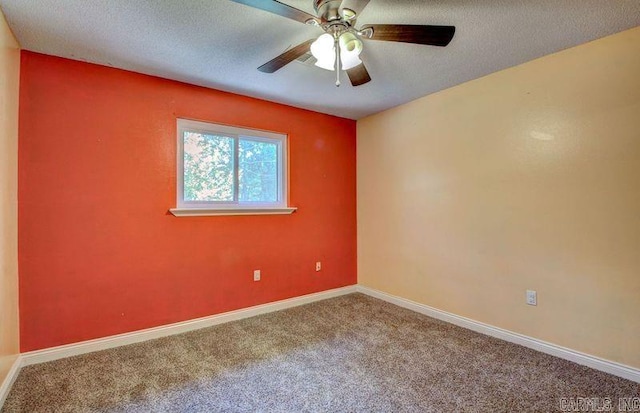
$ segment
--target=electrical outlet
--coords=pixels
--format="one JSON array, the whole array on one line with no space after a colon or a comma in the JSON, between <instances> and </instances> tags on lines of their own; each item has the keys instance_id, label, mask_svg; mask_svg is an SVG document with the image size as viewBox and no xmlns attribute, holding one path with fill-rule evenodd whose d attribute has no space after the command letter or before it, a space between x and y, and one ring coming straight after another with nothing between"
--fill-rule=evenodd
<instances>
[{"instance_id":1,"label":"electrical outlet","mask_svg":"<svg viewBox=\"0 0 640 413\"><path fill-rule=\"evenodd\" d=\"M253 280L256 281L260 281L261 279L261 271L259 270L254 270L253 275Z\"/></svg>"},{"instance_id":2,"label":"electrical outlet","mask_svg":"<svg viewBox=\"0 0 640 413\"><path fill-rule=\"evenodd\" d=\"M316 272L321 271L322 265L321 267L321 262L316 262L315 266L315 270Z\"/></svg>"},{"instance_id":3,"label":"electrical outlet","mask_svg":"<svg viewBox=\"0 0 640 413\"><path fill-rule=\"evenodd\" d=\"M537 292L533 290L526 290L526 303L529 305L536 306L537 304Z\"/></svg>"}]
</instances>

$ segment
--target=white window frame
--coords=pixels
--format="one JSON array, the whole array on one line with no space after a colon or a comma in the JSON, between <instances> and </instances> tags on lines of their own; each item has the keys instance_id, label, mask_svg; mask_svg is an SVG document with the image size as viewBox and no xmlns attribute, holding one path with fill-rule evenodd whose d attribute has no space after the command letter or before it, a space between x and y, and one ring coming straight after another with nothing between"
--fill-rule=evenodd
<instances>
[{"instance_id":1,"label":"white window frame","mask_svg":"<svg viewBox=\"0 0 640 413\"><path fill-rule=\"evenodd\" d=\"M271 132L178 118L177 123L177 170L176 201L177 207L170 210L173 215L178 216L240 215L290 214L297 209L288 205L288 154L287 135ZM184 132L192 132L229 137L235 139L234 158L234 201L184 201ZM239 185L237 172L238 168L238 148L240 139L262 142L277 143L278 161L277 169L278 181L278 200L272 203L250 202L238 202Z\"/></svg>"}]
</instances>

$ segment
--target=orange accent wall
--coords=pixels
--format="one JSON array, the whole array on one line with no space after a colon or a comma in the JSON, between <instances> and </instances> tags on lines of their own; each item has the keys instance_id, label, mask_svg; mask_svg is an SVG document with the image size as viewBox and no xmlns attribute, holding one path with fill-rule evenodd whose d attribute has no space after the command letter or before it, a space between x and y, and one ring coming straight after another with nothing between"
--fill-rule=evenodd
<instances>
[{"instance_id":1,"label":"orange accent wall","mask_svg":"<svg viewBox=\"0 0 640 413\"><path fill-rule=\"evenodd\" d=\"M22 51L21 64L19 137L19 248L21 351L29 351L186 320L356 283L356 122L274 103L111 68ZM287 133L289 137L290 167L290 204L299 208L293 215L176 218L166 211L175 205L176 171L176 120L181 117ZM262 269L262 281L253 282L252 270ZM322 272L315 273L314 262L322 261Z\"/></svg>"}]
</instances>

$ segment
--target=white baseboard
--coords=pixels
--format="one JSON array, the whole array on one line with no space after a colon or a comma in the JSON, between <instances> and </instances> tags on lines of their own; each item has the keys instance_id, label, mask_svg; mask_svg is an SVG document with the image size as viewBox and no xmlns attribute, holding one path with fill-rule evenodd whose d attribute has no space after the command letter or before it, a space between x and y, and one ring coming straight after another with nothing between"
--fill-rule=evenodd
<instances>
[{"instance_id":1,"label":"white baseboard","mask_svg":"<svg viewBox=\"0 0 640 413\"><path fill-rule=\"evenodd\" d=\"M0 387L0 409L21 367L140 342L186 332L289 308L356 292L359 292L440 320L539 351L627 379L640 383L640 369L635 368L593 356L496 327L450 313L422 304L359 285L353 285L233 311L172 324L66 345L23 353L17 358L7 376Z\"/></svg>"},{"instance_id":2,"label":"white baseboard","mask_svg":"<svg viewBox=\"0 0 640 413\"><path fill-rule=\"evenodd\" d=\"M208 327L215 325L298 306L322 300L356 292L356 285L344 287L292 298L224 313L176 323L112 336L39 350L22 353L21 358L22 362L21 366L25 366L112 348L177 334Z\"/></svg>"},{"instance_id":3,"label":"white baseboard","mask_svg":"<svg viewBox=\"0 0 640 413\"><path fill-rule=\"evenodd\" d=\"M22 356L18 355L14 361L12 365L5 378L0 385L0 410L1 410L11 388L17 377L22 364Z\"/></svg>"},{"instance_id":4,"label":"white baseboard","mask_svg":"<svg viewBox=\"0 0 640 413\"><path fill-rule=\"evenodd\" d=\"M463 317L422 304L360 285L357 285L357 291L362 293L437 319L490 336L523 346L611 374L640 383L640 369L632 367L583 353L550 343Z\"/></svg>"}]
</instances>

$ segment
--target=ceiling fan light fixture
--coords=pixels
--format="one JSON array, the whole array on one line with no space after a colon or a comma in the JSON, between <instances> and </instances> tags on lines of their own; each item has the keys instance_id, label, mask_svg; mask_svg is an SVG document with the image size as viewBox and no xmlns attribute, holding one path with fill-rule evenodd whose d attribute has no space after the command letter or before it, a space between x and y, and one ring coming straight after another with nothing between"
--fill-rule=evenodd
<instances>
[{"instance_id":1,"label":"ceiling fan light fixture","mask_svg":"<svg viewBox=\"0 0 640 413\"><path fill-rule=\"evenodd\" d=\"M341 53L353 53L357 55L361 53L363 46L362 41L354 34L348 31L342 34L341 33L339 40L339 44L341 49Z\"/></svg>"},{"instance_id":2,"label":"ceiling fan light fixture","mask_svg":"<svg viewBox=\"0 0 640 413\"><path fill-rule=\"evenodd\" d=\"M341 54L341 56L342 70L349 70L361 64L362 62L358 56L358 55L351 53L350 53Z\"/></svg>"},{"instance_id":3,"label":"ceiling fan light fixture","mask_svg":"<svg viewBox=\"0 0 640 413\"><path fill-rule=\"evenodd\" d=\"M325 33L312 43L310 48L312 54L317 60L315 65L324 69L333 71L335 68L335 64L336 56L334 44L334 39L332 35Z\"/></svg>"},{"instance_id":4,"label":"ceiling fan light fixture","mask_svg":"<svg viewBox=\"0 0 640 413\"><path fill-rule=\"evenodd\" d=\"M362 51L363 47L362 41L357 36L350 32L345 32L339 37L340 56L343 70L348 70L354 68L362 63L359 56Z\"/></svg>"}]
</instances>

